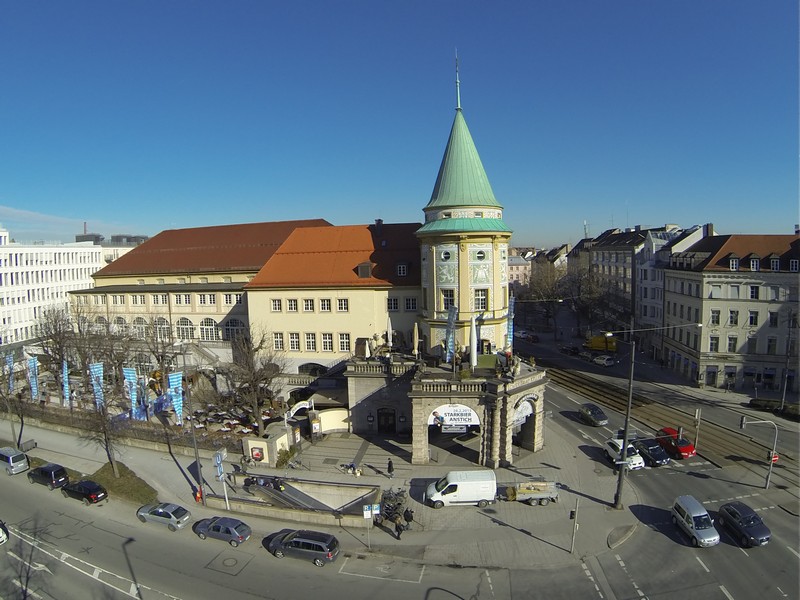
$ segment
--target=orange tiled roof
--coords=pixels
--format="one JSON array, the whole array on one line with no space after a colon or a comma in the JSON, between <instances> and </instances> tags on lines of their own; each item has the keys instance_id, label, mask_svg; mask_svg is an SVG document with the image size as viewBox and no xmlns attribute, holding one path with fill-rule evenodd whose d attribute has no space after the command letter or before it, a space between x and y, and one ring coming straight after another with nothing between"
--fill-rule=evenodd
<instances>
[{"instance_id":1,"label":"orange tiled roof","mask_svg":"<svg viewBox=\"0 0 800 600\"><path fill-rule=\"evenodd\" d=\"M240 224L169 230L160 233L95 273L94 277L107 277L142 274L155 274L252 271L258 271L291 233L299 228L312 227L316 229L333 226L323 219Z\"/></svg>"},{"instance_id":2,"label":"orange tiled roof","mask_svg":"<svg viewBox=\"0 0 800 600\"><path fill-rule=\"evenodd\" d=\"M754 255L763 259L772 254L781 259L781 270L789 270L788 260L794 258L800 258L800 239L797 235L785 234L768 235L764 234L732 234L728 235L706 237L687 249L682 255L686 255L694 253L707 253L707 258L699 263L696 270L715 271L730 271L730 258L735 256L739 258ZM761 268L765 270L769 269L769 264L762 264Z\"/></svg>"},{"instance_id":3,"label":"orange tiled roof","mask_svg":"<svg viewBox=\"0 0 800 600\"><path fill-rule=\"evenodd\" d=\"M421 224L417 223L391 224L381 224L371 225L334 226L323 228L304 228L294 230L245 289L297 287L361 287L420 286L420 253L418 241L414 234ZM362 278L358 277L358 266L364 262L373 265L370 277ZM406 265L407 273L404 277L397 274L398 264Z\"/></svg>"}]
</instances>

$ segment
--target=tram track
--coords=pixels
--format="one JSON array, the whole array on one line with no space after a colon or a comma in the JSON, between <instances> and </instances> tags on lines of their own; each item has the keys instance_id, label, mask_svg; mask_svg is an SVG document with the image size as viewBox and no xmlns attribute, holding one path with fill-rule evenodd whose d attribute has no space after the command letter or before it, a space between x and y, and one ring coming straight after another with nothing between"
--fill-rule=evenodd
<instances>
[{"instance_id":1,"label":"tram track","mask_svg":"<svg viewBox=\"0 0 800 600\"><path fill-rule=\"evenodd\" d=\"M698 454L720 467L736 464L761 476L768 467L767 459L771 448L753 439L742 431L704 420L700 425L699 447ZM619 386L594 377L586 373L547 366L547 373L552 383L597 404L625 414L628 400L627 380L624 386ZM631 420L656 430L666 426L683 429L689 438L696 432L694 414L680 408L671 406L634 389L631 406ZM798 473L798 455L784 452L780 455L780 463L773 468L772 479L777 486L796 490L800 484Z\"/></svg>"}]
</instances>

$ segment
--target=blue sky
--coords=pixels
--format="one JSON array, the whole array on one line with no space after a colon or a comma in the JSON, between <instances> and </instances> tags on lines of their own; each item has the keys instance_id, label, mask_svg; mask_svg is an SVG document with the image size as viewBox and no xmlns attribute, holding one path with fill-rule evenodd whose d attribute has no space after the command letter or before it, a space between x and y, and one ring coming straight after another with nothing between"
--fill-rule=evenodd
<instances>
[{"instance_id":1,"label":"blue sky","mask_svg":"<svg viewBox=\"0 0 800 600\"><path fill-rule=\"evenodd\" d=\"M796 0L528 0L523 2L435 1L120 1L18 2L0 1L0 221L16 240L73 240L86 221L89 232L153 235L168 228L321 217L333 223L422 222L455 112L454 51L458 47L463 112L508 225L514 230L513 245L547 247L582 239L585 222L591 237L611 227L714 224L717 233L791 233L798 218L798 9Z\"/></svg>"}]
</instances>

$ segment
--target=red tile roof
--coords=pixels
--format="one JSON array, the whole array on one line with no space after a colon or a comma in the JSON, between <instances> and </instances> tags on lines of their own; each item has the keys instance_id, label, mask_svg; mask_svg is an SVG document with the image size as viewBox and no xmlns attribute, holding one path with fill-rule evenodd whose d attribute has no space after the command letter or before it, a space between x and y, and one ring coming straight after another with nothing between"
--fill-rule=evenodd
<instances>
[{"instance_id":1,"label":"red tile roof","mask_svg":"<svg viewBox=\"0 0 800 600\"><path fill-rule=\"evenodd\" d=\"M382 224L370 225L336 226L324 228L304 228L295 230L269 260L245 289L253 289L293 287L353 287L420 286L420 253L418 241L414 233L422 225L418 223ZM370 277L360 278L358 274L358 264L369 263L373 265ZM407 273L404 277L397 274L398 264L406 265Z\"/></svg>"},{"instance_id":2,"label":"red tile roof","mask_svg":"<svg viewBox=\"0 0 800 600\"><path fill-rule=\"evenodd\" d=\"M292 232L300 228L312 227L316 230L332 225L323 219L311 219L276 222L252 223L169 230L163 231L94 274L95 278L143 274L184 274L210 272L225 272L258 271Z\"/></svg>"},{"instance_id":3,"label":"red tile roof","mask_svg":"<svg viewBox=\"0 0 800 600\"><path fill-rule=\"evenodd\" d=\"M761 270L771 270L770 264L764 260L769 256L773 255L781 260L780 267L782 271L789 271L789 259L800 259L800 236L789 234L768 235L764 234L734 234L728 235L706 237L679 254L681 256L696 254L705 255L693 270L716 271L730 271L730 258L736 258L749 257L759 257L761 261ZM740 271L749 271L749 264L740 264Z\"/></svg>"}]
</instances>

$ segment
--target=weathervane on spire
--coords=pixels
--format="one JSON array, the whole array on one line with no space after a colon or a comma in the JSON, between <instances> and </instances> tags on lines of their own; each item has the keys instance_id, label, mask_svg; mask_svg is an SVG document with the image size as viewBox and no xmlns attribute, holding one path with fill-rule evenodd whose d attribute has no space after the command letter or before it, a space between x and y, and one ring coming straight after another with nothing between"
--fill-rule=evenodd
<instances>
[{"instance_id":1,"label":"weathervane on spire","mask_svg":"<svg viewBox=\"0 0 800 600\"><path fill-rule=\"evenodd\" d=\"M456 83L457 103L456 110L461 110L460 95L460 86L458 66L458 60L457 47L456 49L455 55L456 73Z\"/></svg>"}]
</instances>

